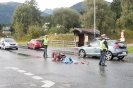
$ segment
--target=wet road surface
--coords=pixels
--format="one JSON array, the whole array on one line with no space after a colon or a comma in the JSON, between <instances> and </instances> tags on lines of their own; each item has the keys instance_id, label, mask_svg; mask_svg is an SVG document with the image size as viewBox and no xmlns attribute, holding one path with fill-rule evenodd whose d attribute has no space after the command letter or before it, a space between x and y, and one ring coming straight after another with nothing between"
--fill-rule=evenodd
<instances>
[{"instance_id":1,"label":"wet road surface","mask_svg":"<svg viewBox=\"0 0 133 88\"><path fill-rule=\"evenodd\" d=\"M0 50L0 77L1 77L0 82L0 88L40 88L44 87L44 85L49 83L45 83L47 80L51 82L49 84L51 86L48 88L132 88L133 86L133 75L132 77L133 71L133 58L132 54L130 54L123 60L125 61L118 61L115 59L111 61L106 61L107 66L106 67L100 66L98 65L99 59L100 58L92 58L88 57L84 58L79 58L77 55L77 51L75 48L73 49L68 48L64 49L55 47L57 48L50 47L52 48L48 50L48 56L50 56L46 59L43 58L43 49L39 50L35 50L23 48L19 48L19 50ZM54 51L59 51L57 52L66 51L64 52L69 58L70 56L73 60L78 62L78 64L65 64L58 61L54 62L52 56L51 58L51 53ZM56 83L52 85L50 84L53 82L54 83ZM84 64L80 63L84 61ZM70 52L67 51L69 50Z\"/></svg>"}]
</instances>

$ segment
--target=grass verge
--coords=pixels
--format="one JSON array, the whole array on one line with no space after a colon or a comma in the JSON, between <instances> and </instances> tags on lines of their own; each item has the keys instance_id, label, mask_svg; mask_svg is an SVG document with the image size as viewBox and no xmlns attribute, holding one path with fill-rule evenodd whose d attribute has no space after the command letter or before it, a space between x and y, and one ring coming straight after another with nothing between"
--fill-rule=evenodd
<instances>
[{"instance_id":1,"label":"grass verge","mask_svg":"<svg viewBox=\"0 0 133 88\"><path fill-rule=\"evenodd\" d=\"M127 46L127 49L129 53L133 53L133 46Z\"/></svg>"}]
</instances>

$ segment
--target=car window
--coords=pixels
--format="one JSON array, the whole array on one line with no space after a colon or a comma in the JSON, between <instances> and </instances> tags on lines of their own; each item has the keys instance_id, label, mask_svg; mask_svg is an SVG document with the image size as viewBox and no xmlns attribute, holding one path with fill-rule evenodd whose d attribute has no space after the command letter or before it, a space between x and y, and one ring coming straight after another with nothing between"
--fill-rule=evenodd
<instances>
[{"instance_id":1,"label":"car window","mask_svg":"<svg viewBox=\"0 0 133 88\"><path fill-rule=\"evenodd\" d=\"M120 46L126 46L124 42L118 42L116 43Z\"/></svg>"},{"instance_id":2,"label":"car window","mask_svg":"<svg viewBox=\"0 0 133 88\"><path fill-rule=\"evenodd\" d=\"M94 40L96 41L92 41L90 44L90 46L99 46L100 42L99 40Z\"/></svg>"},{"instance_id":3,"label":"car window","mask_svg":"<svg viewBox=\"0 0 133 88\"><path fill-rule=\"evenodd\" d=\"M42 40L35 40L38 42L42 42Z\"/></svg>"},{"instance_id":4,"label":"car window","mask_svg":"<svg viewBox=\"0 0 133 88\"><path fill-rule=\"evenodd\" d=\"M5 38L5 42L15 42L15 40L11 38Z\"/></svg>"},{"instance_id":5,"label":"car window","mask_svg":"<svg viewBox=\"0 0 133 88\"><path fill-rule=\"evenodd\" d=\"M30 41L33 42L35 40L33 39Z\"/></svg>"},{"instance_id":6,"label":"car window","mask_svg":"<svg viewBox=\"0 0 133 88\"><path fill-rule=\"evenodd\" d=\"M112 41L107 41L108 45L114 46L117 41L113 40L114 41L110 40Z\"/></svg>"}]
</instances>

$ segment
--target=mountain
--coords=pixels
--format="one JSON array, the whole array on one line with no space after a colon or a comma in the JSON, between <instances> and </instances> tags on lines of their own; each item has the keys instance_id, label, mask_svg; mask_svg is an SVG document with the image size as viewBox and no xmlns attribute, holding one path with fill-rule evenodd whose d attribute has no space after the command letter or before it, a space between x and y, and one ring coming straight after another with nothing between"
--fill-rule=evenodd
<instances>
[{"instance_id":1,"label":"mountain","mask_svg":"<svg viewBox=\"0 0 133 88\"><path fill-rule=\"evenodd\" d=\"M53 13L53 10L51 9L46 8L42 13L41 16L47 16Z\"/></svg>"},{"instance_id":2,"label":"mountain","mask_svg":"<svg viewBox=\"0 0 133 88\"><path fill-rule=\"evenodd\" d=\"M78 12L84 12L85 10L85 8L83 6L83 2L80 2L70 7L72 9L76 10Z\"/></svg>"},{"instance_id":3,"label":"mountain","mask_svg":"<svg viewBox=\"0 0 133 88\"><path fill-rule=\"evenodd\" d=\"M8 2L6 3L0 3L0 24L6 24L11 22L14 11L16 7L20 4L21 4L23 3L13 2ZM80 3L75 4L69 8L73 9L82 14L85 10L85 8L83 6L83 2L78 2ZM51 10L53 9L46 9L43 11L42 12L41 16L47 16L53 13L53 12L56 8L55 9ZM108 2L106 3L110 4L112 3Z\"/></svg>"},{"instance_id":4,"label":"mountain","mask_svg":"<svg viewBox=\"0 0 133 88\"><path fill-rule=\"evenodd\" d=\"M8 2L6 3L0 3L0 24L4 24L9 23L11 22L13 13L16 7L20 4L22 3L12 2Z\"/></svg>"},{"instance_id":5,"label":"mountain","mask_svg":"<svg viewBox=\"0 0 133 88\"><path fill-rule=\"evenodd\" d=\"M85 10L84 5L83 7L83 2L80 2L70 7L72 9L73 9L82 14ZM112 3L110 2L106 2L110 5Z\"/></svg>"},{"instance_id":6,"label":"mountain","mask_svg":"<svg viewBox=\"0 0 133 88\"><path fill-rule=\"evenodd\" d=\"M21 4L23 3L13 2L7 2L5 3L0 3L0 24L6 24L11 22L14 11L16 7L20 4ZM42 13L41 15L43 16L47 16L51 14L52 14L53 10L51 9L45 9Z\"/></svg>"}]
</instances>

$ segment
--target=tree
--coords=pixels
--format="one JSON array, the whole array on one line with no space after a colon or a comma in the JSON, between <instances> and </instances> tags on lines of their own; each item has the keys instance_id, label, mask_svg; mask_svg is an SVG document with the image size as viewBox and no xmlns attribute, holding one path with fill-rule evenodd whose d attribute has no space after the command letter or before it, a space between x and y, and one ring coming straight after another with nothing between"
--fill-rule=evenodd
<instances>
[{"instance_id":1,"label":"tree","mask_svg":"<svg viewBox=\"0 0 133 88\"><path fill-rule=\"evenodd\" d=\"M1 31L3 27L1 23L0 25L0 29Z\"/></svg>"},{"instance_id":2,"label":"tree","mask_svg":"<svg viewBox=\"0 0 133 88\"><path fill-rule=\"evenodd\" d=\"M31 0L29 1L27 0L24 4L18 5L14 12L13 17L12 23L14 31L15 31L15 33L19 34L18 37L19 35L24 36L26 34L27 34L29 26L30 26L34 25L39 26L41 21L40 20L41 16L41 12L39 11L37 7L37 2L36 4L35 0Z\"/></svg>"},{"instance_id":3,"label":"tree","mask_svg":"<svg viewBox=\"0 0 133 88\"><path fill-rule=\"evenodd\" d=\"M115 24L114 21L114 15L110 8L110 6L103 0L96 0L96 29L100 30L101 33L107 33L109 29L113 28ZM84 25L86 28L93 28L94 26L94 4L93 0L85 0L84 3L85 9L86 7L86 12L85 12L83 17Z\"/></svg>"},{"instance_id":4,"label":"tree","mask_svg":"<svg viewBox=\"0 0 133 88\"><path fill-rule=\"evenodd\" d=\"M116 16L116 20L120 18L121 16L122 9L121 6L121 1L119 0L113 0L113 1L110 6L112 11L114 12Z\"/></svg>"},{"instance_id":5,"label":"tree","mask_svg":"<svg viewBox=\"0 0 133 88\"><path fill-rule=\"evenodd\" d=\"M69 8L59 8L55 10L52 15L52 19L55 25L63 26L66 30L67 28L67 32L71 29L69 28L79 27L79 22L80 24L79 18L80 16L78 12Z\"/></svg>"},{"instance_id":6,"label":"tree","mask_svg":"<svg viewBox=\"0 0 133 88\"><path fill-rule=\"evenodd\" d=\"M133 1L131 0L121 0L122 13L120 18L119 21L122 28L133 29Z\"/></svg>"}]
</instances>

